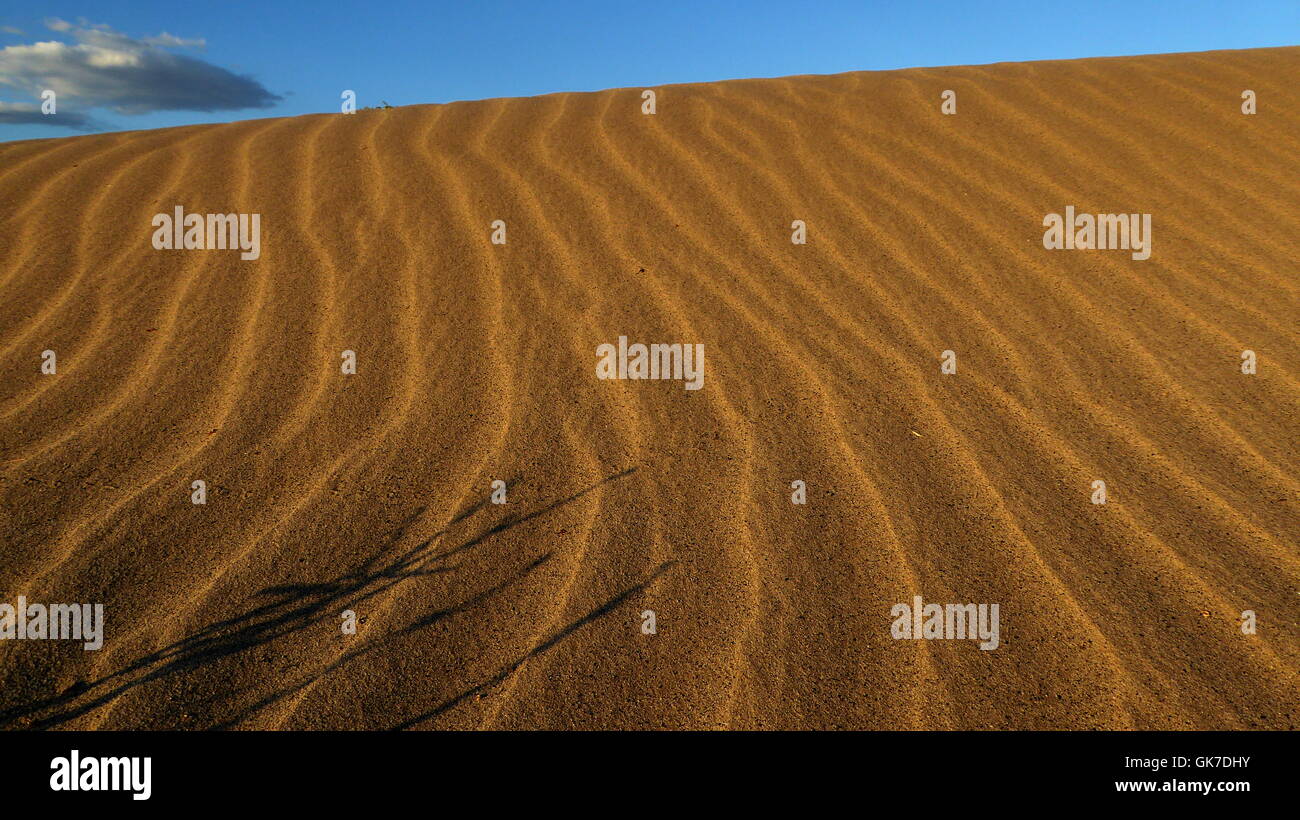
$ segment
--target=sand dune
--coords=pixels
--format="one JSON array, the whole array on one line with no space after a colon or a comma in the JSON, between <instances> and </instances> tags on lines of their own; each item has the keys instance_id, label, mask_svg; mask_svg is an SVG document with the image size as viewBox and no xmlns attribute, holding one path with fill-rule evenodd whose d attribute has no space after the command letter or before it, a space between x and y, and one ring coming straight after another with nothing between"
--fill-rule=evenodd
<instances>
[{"instance_id":1,"label":"sand dune","mask_svg":"<svg viewBox=\"0 0 1300 820\"><path fill-rule=\"evenodd\" d=\"M0 601L104 603L104 648L86 652L76 641L0 641L0 726L7 728L1296 728L1300 721L1300 87L1300 48L732 81L657 88L656 114L642 114L641 88L0 144ZM260 213L261 253L154 250L151 219L180 205L189 213ZM1044 249L1044 215L1079 212L1152 214L1152 255ZM920 595L926 602L999 604L1000 644L893 638L891 608ZM598 380L596 349L618 340L705 345L705 382ZM1242 89L1258 94L1258 114L1240 112ZM207 504L191 504L192 481L206 481ZM507 504L491 504L492 481L506 481ZM340 373L343 350L356 351L356 375ZM807 504L791 503L792 481L806 481ZM942 351L956 352L957 373L940 373ZM956 91L957 114L939 111L945 89ZM807 244L791 243L793 220L807 223ZM1241 373L1243 349L1257 353L1257 373ZM40 372L44 350L57 352L57 373ZM642 611L655 611L657 634L642 634ZM356 635L342 634L343 611L359 616ZM489 241L496 219L508 226L505 245ZM1239 628L1245 610L1258 615L1256 635ZM1091 503L1096 479L1106 481L1107 504Z\"/></svg>"}]
</instances>

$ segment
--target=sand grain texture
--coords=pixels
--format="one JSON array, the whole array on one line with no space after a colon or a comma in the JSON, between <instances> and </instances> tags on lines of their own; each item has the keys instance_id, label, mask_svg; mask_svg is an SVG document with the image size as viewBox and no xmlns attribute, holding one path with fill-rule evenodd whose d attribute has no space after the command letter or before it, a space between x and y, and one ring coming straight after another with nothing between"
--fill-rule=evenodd
<instances>
[{"instance_id":1,"label":"sand grain texture","mask_svg":"<svg viewBox=\"0 0 1300 820\"><path fill-rule=\"evenodd\" d=\"M0 726L7 728L1296 728L1300 720L1300 325L1300 48L849 74L660 87L656 115L641 115L640 88L0 144L0 601L104 602L108 639L99 653L70 642L0 642ZM261 213L263 256L153 250L150 218L179 204L188 211ZM1040 220L1063 209L1153 214L1153 256L1044 250ZM1002 646L890 639L890 607L920 594L926 601L999 603ZM618 339L706 345L706 386L595 379L595 347ZM508 505L487 503L492 479L508 481ZM208 504L189 504L191 480L208 482ZM342 350L358 351L358 374L339 374ZM939 114L943 89L958 92L957 116ZM344 609L362 617L356 636L339 633ZM939 374L944 349L958 352L958 375ZM508 223L507 245L488 243L493 219ZM792 480L807 481L809 504L790 504ZM1240 634L1241 611L1258 613L1258 635ZM1259 354L1257 375L1239 372L1241 350ZM58 374L39 374L44 349L58 352ZM1239 112L1244 88L1258 93L1259 114ZM643 609L657 612L658 635L640 634ZM1089 503L1096 478L1107 481L1109 504ZM808 223L808 244L790 244L794 219Z\"/></svg>"}]
</instances>

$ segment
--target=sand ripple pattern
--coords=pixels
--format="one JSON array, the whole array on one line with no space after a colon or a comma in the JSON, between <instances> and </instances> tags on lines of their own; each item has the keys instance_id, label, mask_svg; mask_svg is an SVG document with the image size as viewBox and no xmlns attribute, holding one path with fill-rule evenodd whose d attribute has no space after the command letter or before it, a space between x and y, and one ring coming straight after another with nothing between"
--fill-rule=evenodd
<instances>
[{"instance_id":1,"label":"sand ripple pattern","mask_svg":"<svg viewBox=\"0 0 1300 820\"><path fill-rule=\"evenodd\" d=\"M103 602L109 616L104 650L86 653L74 642L0 641L0 728L1296 728L1300 723L1300 122L1300 48L749 80L658 88L657 114L642 115L640 88L0 144L0 601ZM261 213L263 256L152 250L150 217L180 204L188 211ZM688 393L679 382L598 382L594 349L617 339L706 345L706 388ZM1041 218L1064 209L1153 214L1153 256L1043 250ZM916 595L935 603L999 603L1002 646L983 653L970 641L893 641L889 608ZM339 374L340 351L358 351L358 374ZM208 504L189 504L191 480L207 481ZM957 91L958 115L939 114L942 90ZM58 352L58 375L40 375L42 350ZM958 375L940 375L939 355L958 351ZM807 481L809 504L790 504L792 480ZM1258 93L1259 114L1239 113L1244 88ZM507 481L508 504L489 503L492 480ZM489 244L494 219L508 223L508 244ZM1243 349L1260 357L1256 376L1238 370ZM808 223L808 245L790 244L794 219ZM1109 504L1089 503L1097 478L1107 481ZM659 634L641 634L642 611L655 610ZM345 609L360 616L357 635L340 633ZM1241 634L1242 611L1257 613L1258 633Z\"/></svg>"}]
</instances>

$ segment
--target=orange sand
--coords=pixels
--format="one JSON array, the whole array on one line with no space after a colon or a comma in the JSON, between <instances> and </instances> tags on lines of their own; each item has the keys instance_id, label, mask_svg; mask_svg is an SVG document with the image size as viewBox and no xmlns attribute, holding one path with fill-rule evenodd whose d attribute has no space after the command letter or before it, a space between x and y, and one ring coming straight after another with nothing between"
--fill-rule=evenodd
<instances>
[{"instance_id":1,"label":"orange sand","mask_svg":"<svg viewBox=\"0 0 1300 820\"><path fill-rule=\"evenodd\" d=\"M66 641L0 641L0 726L84 728L1296 728L1300 721L1300 276L1300 47L725 82L658 88L657 114L642 115L640 88L0 144L0 602L103 602L108 616L101 652ZM679 381L597 381L595 349L623 334L633 341L706 345L705 387L687 392ZM1042 218L1070 204L1081 211L1153 214L1153 254L1044 250ZM151 217L179 205L188 211L261 213L262 255L153 249ZM1001 646L989 652L966 640L893 640L890 608L916 594L931 602L1000 604ZM492 480L507 481L508 504L489 503ZM957 115L939 113L943 90L957 91ZM189 503L194 479L207 481L207 505ZM1257 352L1258 374L1239 372L1243 349ZM57 375L40 374L44 349L57 351ZM807 245L790 243L792 220L807 222ZM793 480L807 481L808 504L790 503ZM357 351L357 375L339 373L345 349ZM641 634L641 611L655 610L658 634ZM1258 93L1258 114L1240 113L1245 88ZM507 222L507 245L489 242L494 219ZM1110 502L1091 504L1093 480L1105 480ZM1242 611L1257 612L1257 635L1238 629ZM958 353L957 374L939 373L946 349ZM346 609L361 618L355 636L339 629Z\"/></svg>"}]
</instances>

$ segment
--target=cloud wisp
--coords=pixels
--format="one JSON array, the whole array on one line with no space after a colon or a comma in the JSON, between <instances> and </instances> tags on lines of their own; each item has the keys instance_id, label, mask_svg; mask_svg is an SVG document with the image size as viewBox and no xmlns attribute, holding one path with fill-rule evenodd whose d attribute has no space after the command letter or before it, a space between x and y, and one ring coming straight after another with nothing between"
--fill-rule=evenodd
<instances>
[{"instance_id":1,"label":"cloud wisp","mask_svg":"<svg viewBox=\"0 0 1300 820\"><path fill-rule=\"evenodd\" d=\"M83 131L96 130L101 126L83 111L69 110L61 110L54 114L43 114L40 105L33 103L13 103L0 101L0 125L32 124L39 125L55 125Z\"/></svg>"}]
</instances>

